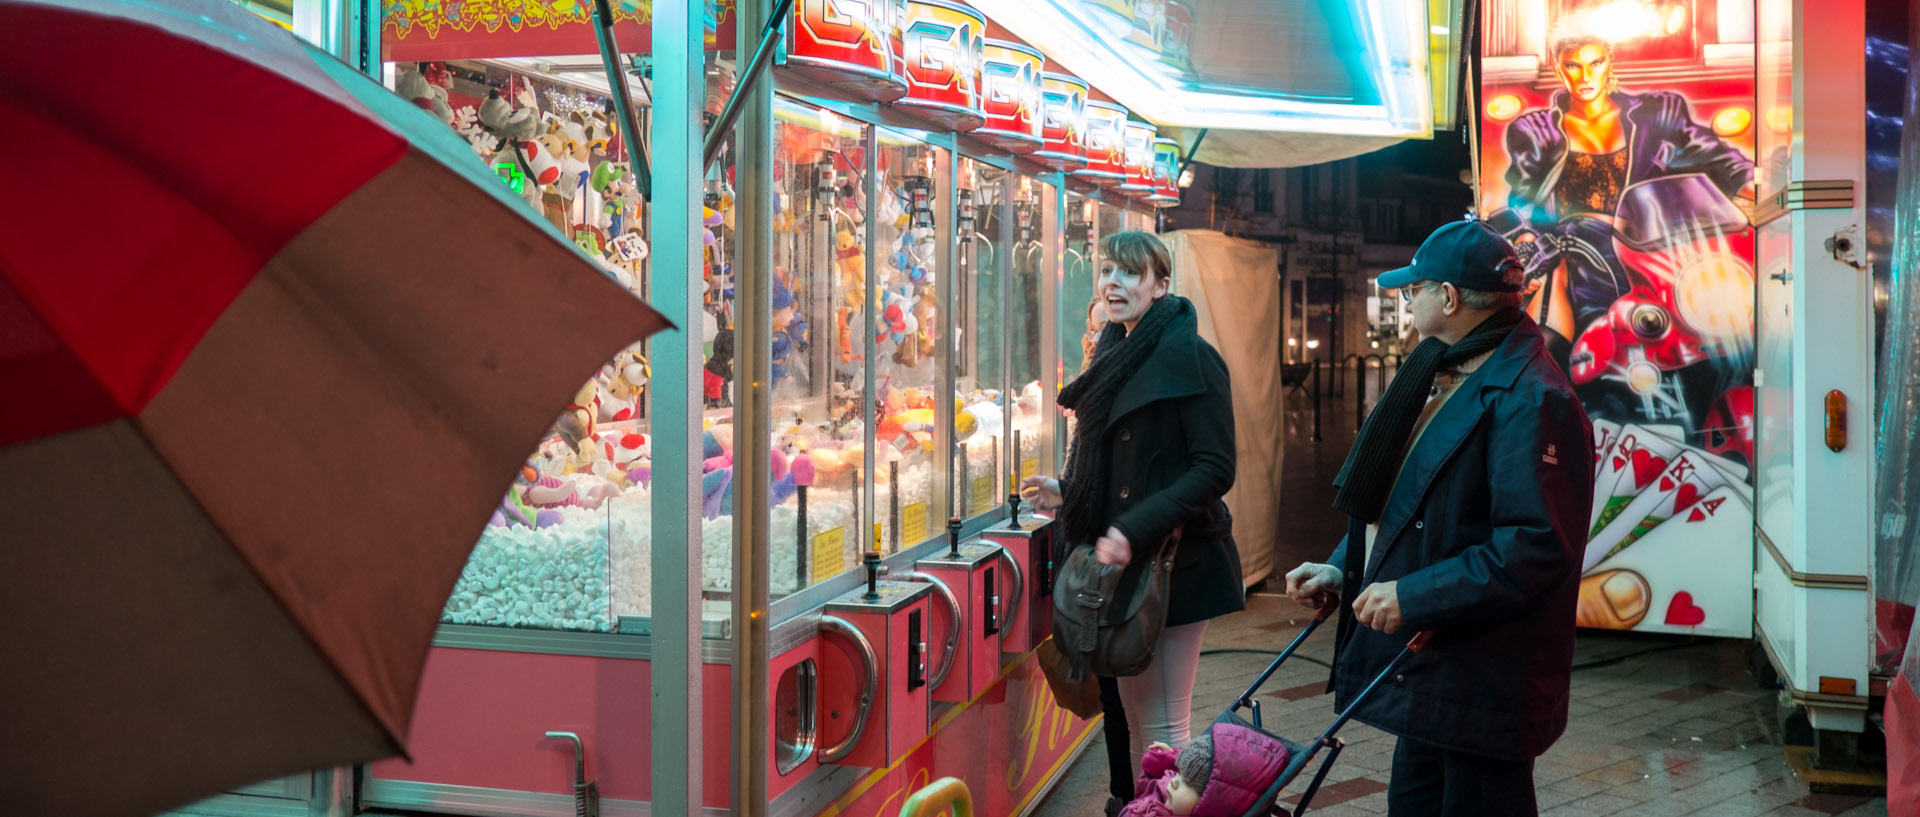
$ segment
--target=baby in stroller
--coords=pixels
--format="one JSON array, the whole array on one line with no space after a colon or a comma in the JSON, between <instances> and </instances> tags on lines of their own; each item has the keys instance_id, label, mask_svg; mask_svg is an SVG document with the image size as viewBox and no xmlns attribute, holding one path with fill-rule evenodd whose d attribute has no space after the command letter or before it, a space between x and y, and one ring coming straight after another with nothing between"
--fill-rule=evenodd
<instances>
[{"instance_id":1,"label":"baby in stroller","mask_svg":"<svg viewBox=\"0 0 1920 817\"><path fill-rule=\"evenodd\" d=\"M1206 734L1198 735L1178 753L1165 743L1151 743L1142 760L1142 772L1136 784L1135 798L1119 812L1120 817L1240 817L1254 808L1288 767L1289 750L1281 741L1263 732L1233 723L1213 723Z\"/></svg>"}]
</instances>

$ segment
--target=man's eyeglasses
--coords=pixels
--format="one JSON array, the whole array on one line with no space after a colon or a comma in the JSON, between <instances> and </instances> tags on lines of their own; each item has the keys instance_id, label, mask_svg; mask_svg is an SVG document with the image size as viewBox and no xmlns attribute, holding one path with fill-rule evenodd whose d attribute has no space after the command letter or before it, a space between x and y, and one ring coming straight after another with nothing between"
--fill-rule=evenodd
<instances>
[{"instance_id":1,"label":"man's eyeglasses","mask_svg":"<svg viewBox=\"0 0 1920 817\"><path fill-rule=\"evenodd\" d=\"M1410 304L1417 291L1433 284L1429 281L1419 281L1400 288L1399 293L1403 302Z\"/></svg>"}]
</instances>

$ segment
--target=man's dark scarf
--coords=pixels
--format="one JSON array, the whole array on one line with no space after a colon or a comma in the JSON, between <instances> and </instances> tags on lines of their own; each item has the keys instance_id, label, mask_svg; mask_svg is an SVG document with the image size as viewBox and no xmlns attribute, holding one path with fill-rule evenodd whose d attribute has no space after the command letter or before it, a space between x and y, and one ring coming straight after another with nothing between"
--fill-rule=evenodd
<instances>
[{"instance_id":1,"label":"man's dark scarf","mask_svg":"<svg viewBox=\"0 0 1920 817\"><path fill-rule=\"evenodd\" d=\"M1455 369L1472 359L1498 348L1526 316L1520 310L1509 308L1495 312L1459 341L1451 346L1432 336L1422 341L1404 362L1364 424L1334 484L1338 490L1333 507L1367 523L1377 523L1403 463L1410 435L1433 389L1436 372Z\"/></svg>"},{"instance_id":2,"label":"man's dark scarf","mask_svg":"<svg viewBox=\"0 0 1920 817\"><path fill-rule=\"evenodd\" d=\"M1111 450L1105 441L1112 407L1119 392L1146 363L1168 333L1197 335L1197 313L1187 299L1170 294L1153 303L1130 333L1118 322L1109 322L1097 338L1093 358L1085 372L1059 392L1058 405L1074 410L1076 422L1067 467L1061 481L1064 495L1062 519L1067 544L1092 544L1109 526L1107 487L1109 480Z\"/></svg>"}]
</instances>

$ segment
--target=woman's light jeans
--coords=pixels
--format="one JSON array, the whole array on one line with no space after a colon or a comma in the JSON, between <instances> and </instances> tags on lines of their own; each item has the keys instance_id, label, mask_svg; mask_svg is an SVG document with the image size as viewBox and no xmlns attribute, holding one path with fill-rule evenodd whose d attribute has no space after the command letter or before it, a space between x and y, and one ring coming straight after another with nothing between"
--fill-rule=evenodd
<instances>
[{"instance_id":1,"label":"woman's light jeans","mask_svg":"<svg viewBox=\"0 0 1920 817\"><path fill-rule=\"evenodd\" d=\"M1138 775L1146 746L1154 742L1163 742L1177 750L1189 742L1191 701L1207 621L1164 629L1150 666L1140 675L1116 678L1129 729L1132 770Z\"/></svg>"}]
</instances>

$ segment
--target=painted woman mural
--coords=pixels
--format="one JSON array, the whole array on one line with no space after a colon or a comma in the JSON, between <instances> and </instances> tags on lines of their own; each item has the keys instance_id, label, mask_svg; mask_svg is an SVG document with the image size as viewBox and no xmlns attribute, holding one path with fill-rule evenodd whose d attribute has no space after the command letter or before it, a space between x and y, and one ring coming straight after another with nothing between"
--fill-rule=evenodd
<instances>
[{"instance_id":1,"label":"painted woman mural","mask_svg":"<svg viewBox=\"0 0 1920 817\"><path fill-rule=\"evenodd\" d=\"M1598 470L1579 615L1582 626L1746 635L1751 627L1751 498L1745 482L1752 455L1753 233L1749 220L1753 175L1751 50L1741 66L1717 46L1711 60L1703 44L1738 32L1696 31L1687 0L1551 0L1558 19L1545 21L1539 0L1493 0L1489 1L1482 204L1490 224L1514 241L1530 271L1528 309L1548 332L1550 348L1568 372L1594 421ZM1648 59L1639 70L1615 62L1625 52ZM1534 32L1513 20L1542 21Z\"/></svg>"}]
</instances>

